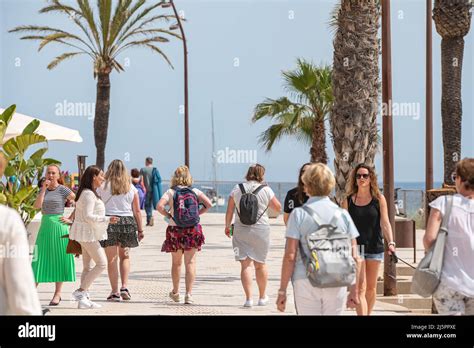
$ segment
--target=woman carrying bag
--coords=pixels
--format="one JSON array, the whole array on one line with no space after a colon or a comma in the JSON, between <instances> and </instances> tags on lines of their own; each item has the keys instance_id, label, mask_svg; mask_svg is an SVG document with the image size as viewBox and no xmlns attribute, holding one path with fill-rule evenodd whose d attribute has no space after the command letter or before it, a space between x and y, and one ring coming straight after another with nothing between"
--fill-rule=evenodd
<instances>
[{"instance_id":1,"label":"woman carrying bag","mask_svg":"<svg viewBox=\"0 0 474 348\"><path fill-rule=\"evenodd\" d=\"M430 203L431 211L423 241L426 250L430 250L437 240L443 219L447 219L444 224L448 233L445 240L441 271L440 281L433 295L433 300L439 314L446 315L453 314L474 315L474 192L474 158L465 158L458 163L453 178L455 182L457 193L448 199L442 196Z\"/></svg>"}]
</instances>

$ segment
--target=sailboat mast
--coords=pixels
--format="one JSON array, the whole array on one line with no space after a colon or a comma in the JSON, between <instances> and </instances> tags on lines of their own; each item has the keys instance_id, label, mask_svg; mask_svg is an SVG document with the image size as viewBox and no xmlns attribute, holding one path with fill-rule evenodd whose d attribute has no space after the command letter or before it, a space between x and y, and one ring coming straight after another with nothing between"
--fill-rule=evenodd
<instances>
[{"instance_id":1,"label":"sailboat mast","mask_svg":"<svg viewBox=\"0 0 474 348\"><path fill-rule=\"evenodd\" d=\"M211 108L212 136L212 148L213 168L213 185L216 192L216 197L218 197L217 192L217 157L215 145L215 138L214 117L214 113L213 102L211 102Z\"/></svg>"}]
</instances>

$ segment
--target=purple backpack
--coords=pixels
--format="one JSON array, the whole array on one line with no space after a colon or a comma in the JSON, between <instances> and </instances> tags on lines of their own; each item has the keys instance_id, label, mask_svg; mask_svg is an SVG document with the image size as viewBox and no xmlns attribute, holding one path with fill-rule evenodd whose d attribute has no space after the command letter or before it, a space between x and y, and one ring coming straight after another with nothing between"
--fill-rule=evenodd
<instances>
[{"instance_id":1,"label":"purple backpack","mask_svg":"<svg viewBox=\"0 0 474 348\"><path fill-rule=\"evenodd\" d=\"M199 201L197 196L195 192L189 187L175 187L171 188L175 191L173 198L173 219L178 227L184 228L188 228L196 226L200 222L199 211Z\"/></svg>"}]
</instances>

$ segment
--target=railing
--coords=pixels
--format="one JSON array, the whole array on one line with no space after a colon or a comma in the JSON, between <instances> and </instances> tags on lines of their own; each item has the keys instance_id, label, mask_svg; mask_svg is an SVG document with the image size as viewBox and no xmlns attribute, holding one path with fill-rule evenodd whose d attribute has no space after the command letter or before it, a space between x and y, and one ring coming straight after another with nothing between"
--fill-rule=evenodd
<instances>
[{"instance_id":1,"label":"railing","mask_svg":"<svg viewBox=\"0 0 474 348\"><path fill-rule=\"evenodd\" d=\"M405 189L401 188L396 190L396 203L398 212L402 215L419 222L424 221L424 216L425 194L424 190L416 189ZM224 212L228 197L231 191L240 181L216 181L196 180L192 186L195 187L208 194L225 199L225 206L216 206L210 211L217 212ZM271 187L279 201L283 204L285 198L288 191L296 186L296 183L288 182L266 182ZM162 182L164 192L169 188L169 180Z\"/></svg>"}]
</instances>

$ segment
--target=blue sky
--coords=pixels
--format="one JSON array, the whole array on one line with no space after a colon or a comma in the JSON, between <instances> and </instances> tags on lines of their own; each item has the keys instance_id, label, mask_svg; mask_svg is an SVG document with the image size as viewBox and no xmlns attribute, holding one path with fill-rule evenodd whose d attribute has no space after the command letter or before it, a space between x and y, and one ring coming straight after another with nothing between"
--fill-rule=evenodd
<instances>
[{"instance_id":1,"label":"blue sky","mask_svg":"<svg viewBox=\"0 0 474 348\"><path fill-rule=\"evenodd\" d=\"M295 181L299 166L309 159L308 147L291 139L284 139L267 154L258 143L258 135L271 124L265 121L253 125L250 121L253 108L266 97L276 98L284 95L280 71L293 68L298 56L320 63L331 64L333 52L332 43L333 34L327 23L336 0L218 0L175 0L176 4L188 20L185 26L189 48L191 152L191 170L196 179L212 179L212 160L210 104L214 103L216 150L224 149L257 151L257 161L266 166L268 181ZM8 34L7 30L21 24L41 24L74 30L66 16L37 13L44 3L40 0L0 0L0 104L3 108L15 102L19 112L79 130L84 139L82 144L51 142L49 155L62 161L65 169L76 170L76 154L88 155L90 164L95 160L92 121L86 115L60 116L57 111L57 103L94 103L96 89L90 58L78 57L64 63L51 72L45 68L53 58L64 52L64 48L53 44L38 53L37 43L20 41L18 34ZM111 109L107 156L108 161L117 158L125 160L128 167L140 167L145 157L150 155L155 158L164 178L168 178L174 169L184 161L183 118L179 106L183 104L182 69L182 44L176 40L161 46L176 67L173 71L158 55L138 48L123 53L118 61L128 65L124 73L112 75ZM419 103L421 112L419 119L412 117L394 117L395 181L424 181L425 43L424 0L393 0L392 4L393 98L395 103ZM463 74L463 127L462 156L474 157L473 124L473 35L472 30L466 38ZM434 27L434 146L435 182L442 179L442 150L440 108L441 91L440 38ZM218 165L218 180L239 180L245 173L248 164L227 163ZM376 160L378 172L382 175L381 150ZM328 155L333 159L332 146L328 137Z\"/></svg>"}]
</instances>

